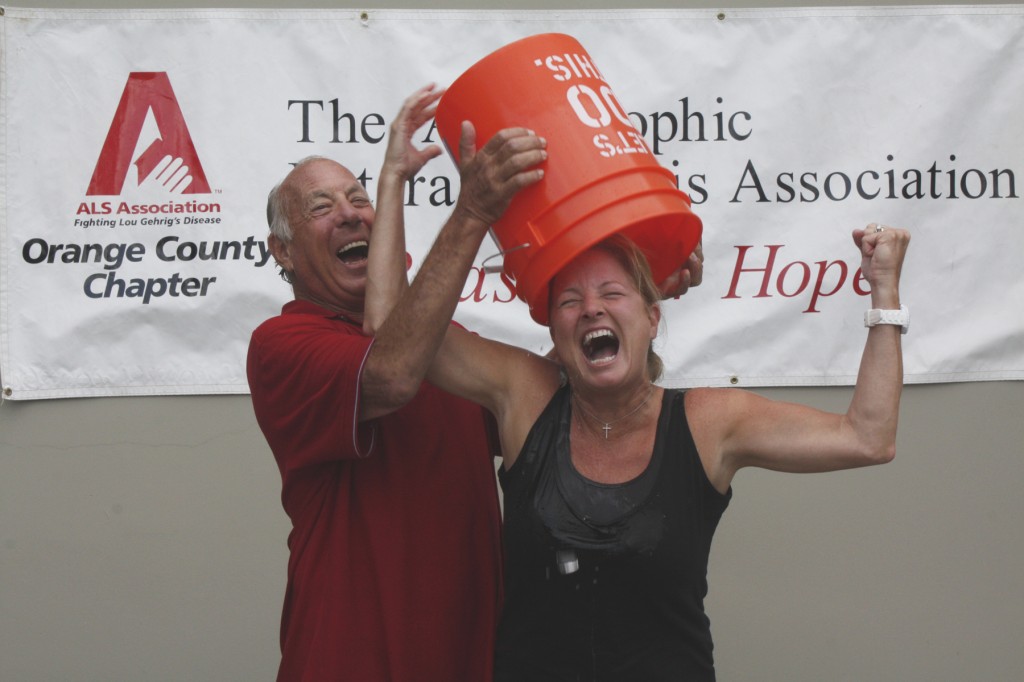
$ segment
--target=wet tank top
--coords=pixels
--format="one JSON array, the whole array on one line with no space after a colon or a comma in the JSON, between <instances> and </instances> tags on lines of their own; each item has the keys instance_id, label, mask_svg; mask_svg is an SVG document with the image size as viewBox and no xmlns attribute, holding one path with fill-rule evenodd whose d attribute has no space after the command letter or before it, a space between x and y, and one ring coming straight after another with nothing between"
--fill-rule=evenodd
<instances>
[{"instance_id":1,"label":"wet tank top","mask_svg":"<svg viewBox=\"0 0 1024 682\"><path fill-rule=\"evenodd\" d=\"M498 473L504 493L505 603L498 634L495 682L592 681L624 682L699 681L715 680L710 626L702 604L707 592L707 565L713 532L731 497L731 489L723 496L710 484L698 455L686 419L682 391L665 389L651 461L643 474L623 484L602 484L585 479L571 463L569 445L571 402L568 386L557 392L534 425L514 466Z\"/></svg>"}]
</instances>

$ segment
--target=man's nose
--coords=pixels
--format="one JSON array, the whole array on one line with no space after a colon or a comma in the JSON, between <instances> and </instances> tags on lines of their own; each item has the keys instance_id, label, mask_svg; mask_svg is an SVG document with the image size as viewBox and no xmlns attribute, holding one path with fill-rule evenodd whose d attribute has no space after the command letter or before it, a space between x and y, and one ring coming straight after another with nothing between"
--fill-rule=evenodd
<instances>
[{"instance_id":1,"label":"man's nose","mask_svg":"<svg viewBox=\"0 0 1024 682\"><path fill-rule=\"evenodd\" d=\"M363 223L363 217L356 207L349 200L342 200L337 203L336 208L338 223L345 226L354 226Z\"/></svg>"}]
</instances>

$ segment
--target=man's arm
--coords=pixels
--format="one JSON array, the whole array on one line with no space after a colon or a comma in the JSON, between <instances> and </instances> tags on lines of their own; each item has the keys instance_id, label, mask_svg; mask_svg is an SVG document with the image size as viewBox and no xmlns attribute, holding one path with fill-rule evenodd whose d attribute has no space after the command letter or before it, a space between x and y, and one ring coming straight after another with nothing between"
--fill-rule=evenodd
<instances>
[{"instance_id":1,"label":"man's arm","mask_svg":"<svg viewBox=\"0 0 1024 682\"><path fill-rule=\"evenodd\" d=\"M414 397L445 335L466 279L482 240L490 226L500 218L517 191L540 180L544 171L535 167L546 158L545 141L526 129L509 129L499 132L477 152L474 127L467 122L463 126L460 148L460 194L453 212L442 228L411 286L394 300L397 287L377 287L366 292L376 300L366 303L377 311L390 310L377 330L374 343L367 358L362 380L361 420L371 419L396 410ZM404 271L404 230L401 218L402 182L382 182L394 169L383 170L370 252L384 244L370 265L369 278L394 281L393 269L398 263Z\"/></svg>"},{"instance_id":2,"label":"man's arm","mask_svg":"<svg viewBox=\"0 0 1024 682\"><path fill-rule=\"evenodd\" d=\"M677 298L685 294L690 288L699 286L702 282L704 257L701 242L698 242L694 250L683 264L659 285L663 299Z\"/></svg>"}]
</instances>

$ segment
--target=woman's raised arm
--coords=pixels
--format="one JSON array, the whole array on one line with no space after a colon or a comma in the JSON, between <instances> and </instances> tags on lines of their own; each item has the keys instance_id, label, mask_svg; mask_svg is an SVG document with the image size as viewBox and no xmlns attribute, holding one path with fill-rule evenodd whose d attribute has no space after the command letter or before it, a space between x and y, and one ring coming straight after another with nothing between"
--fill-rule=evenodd
<instances>
[{"instance_id":1,"label":"woman's raised arm","mask_svg":"<svg viewBox=\"0 0 1024 682\"><path fill-rule=\"evenodd\" d=\"M894 456L903 373L900 324L876 323L868 331L853 396L845 414L830 413L802 405L773 401L749 392L732 389L698 389L687 395L687 410L698 449L713 484L721 491L727 489L736 471L748 466L793 472L821 472L889 462ZM861 252L863 273L871 286L871 310L900 311L899 278L911 235L902 229L869 225L866 230L854 230L852 239ZM899 318L897 311L880 316Z\"/></svg>"}]
</instances>

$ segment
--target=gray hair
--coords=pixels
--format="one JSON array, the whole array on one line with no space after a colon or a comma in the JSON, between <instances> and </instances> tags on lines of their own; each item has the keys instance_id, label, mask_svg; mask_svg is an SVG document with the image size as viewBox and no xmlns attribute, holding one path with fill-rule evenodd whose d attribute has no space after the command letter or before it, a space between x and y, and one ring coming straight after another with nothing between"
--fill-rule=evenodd
<instances>
[{"instance_id":1,"label":"gray hair","mask_svg":"<svg viewBox=\"0 0 1024 682\"><path fill-rule=\"evenodd\" d=\"M268 194L267 207L267 220L271 234L284 243L289 243L294 235L288 219L288 215L290 206L288 192L282 191L283 187L291 173L313 161L324 160L331 160L324 156L312 155L304 158L295 163L292 170L284 179L273 187ZM287 283L292 283L291 274L279 265L279 274Z\"/></svg>"}]
</instances>

